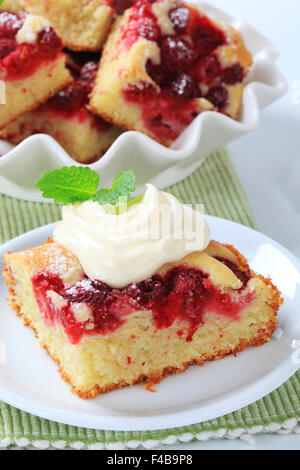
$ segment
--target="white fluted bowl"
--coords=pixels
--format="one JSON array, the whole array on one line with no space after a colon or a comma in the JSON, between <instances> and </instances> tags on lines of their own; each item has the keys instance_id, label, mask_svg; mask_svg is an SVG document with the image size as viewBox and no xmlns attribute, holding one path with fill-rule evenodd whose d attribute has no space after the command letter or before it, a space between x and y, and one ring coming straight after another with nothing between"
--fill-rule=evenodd
<instances>
[{"instance_id":1,"label":"white fluted bowl","mask_svg":"<svg viewBox=\"0 0 300 470\"><path fill-rule=\"evenodd\" d=\"M254 56L254 63L244 90L240 118L236 121L217 112L204 112L197 117L170 148L166 148L150 138L138 132L125 132L117 139L102 158L89 166L100 173L102 184L108 185L117 172L126 169L135 171L139 185L136 192L142 191L143 184L150 181L160 188L177 182L187 176L202 163L208 154L253 130L258 126L261 110L285 94L287 90L287 82L275 64L280 52L265 37L244 22L240 21L205 3L199 2L203 10L210 16L229 23L241 32L248 48ZM38 191L34 189L34 184L43 173L62 166L80 165L71 158L55 140L46 135L38 134L28 138L15 147L4 141L0 141L0 178L0 191L5 194L30 200L41 201L42 199Z\"/></svg>"}]
</instances>

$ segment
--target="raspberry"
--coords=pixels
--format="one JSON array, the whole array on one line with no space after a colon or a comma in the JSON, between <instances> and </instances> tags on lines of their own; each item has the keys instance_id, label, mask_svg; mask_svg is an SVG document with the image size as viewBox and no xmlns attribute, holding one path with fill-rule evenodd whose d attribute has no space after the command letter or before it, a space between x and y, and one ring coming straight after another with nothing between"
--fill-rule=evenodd
<instances>
[{"instance_id":1,"label":"raspberry","mask_svg":"<svg viewBox=\"0 0 300 470\"><path fill-rule=\"evenodd\" d=\"M158 299L164 295L166 295L165 288L160 280L153 278L143 281L137 284L135 283L130 284L124 291L127 295L134 299L141 305L150 305L154 301Z\"/></svg>"},{"instance_id":2,"label":"raspberry","mask_svg":"<svg viewBox=\"0 0 300 470\"><path fill-rule=\"evenodd\" d=\"M21 27L22 27L22 23L23 23L18 16L12 13L8 12L4 12L0 13L0 37L8 37L13 38Z\"/></svg>"},{"instance_id":3,"label":"raspberry","mask_svg":"<svg viewBox=\"0 0 300 470\"><path fill-rule=\"evenodd\" d=\"M200 82L204 82L202 83L208 84L212 83L219 74L220 72L220 65L218 61L214 56L209 56L211 57L203 58L197 65L197 77L199 81Z\"/></svg>"},{"instance_id":4,"label":"raspberry","mask_svg":"<svg viewBox=\"0 0 300 470\"><path fill-rule=\"evenodd\" d=\"M179 33L183 33L186 31L188 23L189 17L189 11L188 9L183 7L179 7L170 11L169 16L176 32Z\"/></svg>"},{"instance_id":5,"label":"raspberry","mask_svg":"<svg viewBox=\"0 0 300 470\"><path fill-rule=\"evenodd\" d=\"M85 81L78 81L73 83L59 92L53 97L49 100L49 104L51 108L63 114L71 115L73 114L88 103L88 95L91 91L92 88L90 83Z\"/></svg>"},{"instance_id":6,"label":"raspberry","mask_svg":"<svg viewBox=\"0 0 300 470\"><path fill-rule=\"evenodd\" d=\"M233 85L237 83L242 82L244 78L244 71L242 67L238 64L232 66L227 68L224 70L223 79L224 83L229 85Z\"/></svg>"},{"instance_id":7,"label":"raspberry","mask_svg":"<svg viewBox=\"0 0 300 470\"><path fill-rule=\"evenodd\" d=\"M91 62L87 62L82 68L80 74L80 79L85 81L92 82L94 81L95 75L98 69L98 63L93 61L89 61Z\"/></svg>"},{"instance_id":8,"label":"raspberry","mask_svg":"<svg viewBox=\"0 0 300 470\"><path fill-rule=\"evenodd\" d=\"M154 82L161 86L164 84L166 76L165 77L165 72L160 64L156 64L154 63L150 60L148 60L146 64L146 70L148 74Z\"/></svg>"},{"instance_id":9,"label":"raspberry","mask_svg":"<svg viewBox=\"0 0 300 470\"><path fill-rule=\"evenodd\" d=\"M172 289L173 293L190 292L196 291L199 296L200 292L204 290L203 283L203 273L197 270L185 269L177 270L175 269L173 273L173 278L171 279L172 283Z\"/></svg>"},{"instance_id":10,"label":"raspberry","mask_svg":"<svg viewBox=\"0 0 300 470\"><path fill-rule=\"evenodd\" d=\"M189 99L193 98L197 96L197 89L192 79L188 74L183 73L178 76L176 80L175 80L171 83L170 88L174 94L180 97L185 99Z\"/></svg>"},{"instance_id":11,"label":"raspberry","mask_svg":"<svg viewBox=\"0 0 300 470\"><path fill-rule=\"evenodd\" d=\"M163 58L162 62L165 64L168 69L172 71L183 70L192 65L195 59L193 50L185 41L185 40L178 37L167 36L162 38L161 45L161 50Z\"/></svg>"},{"instance_id":12,"label":"raspberry","mask_svg":"<svg viewBox=\"0 0 300 470\"><path fill-rule=\"evenodd\" d=\"M126 9L131 7L134 3L133 0L108 0L108 2L107 2L114 10L116 14L121 15Z\"/></svg>"},{"instance_id":13,"label":"raspberry","mask_svg":"<svg viewBox=\"0 0 300 470\"><path fill-rule=\"evenodd\" d=\"M0 58L3 58L8 55L16 49L17 45L16 40L13 38L1 38L0 36Z\"/></svg>"},{"instance_id":14,"label":"raspberry","mask_svg":"<svg viewBox=\"0 0 300 470\"><path fill-rule=\"evenodd\" d=\"M158 39L160 32L159 28L156 23L155 20L150 17L146 17L141 19L138 21L138 31L139 35L146 38L146 39L154 41Z\"/></svg>"},{"instance_id":15,"label":"raspberry","mask_svg":"<svg viewBox=\"0 0 300 470\"><path fill-rule=\"evenodd\" d=\"M206 96L206 99L212 103L216 108L221 109L225 108L228 103L229 98L228 93L228 92L224 87L218 86L220 87L213 87Z\"/></svg>"},{"instance_id":16,"label":"raspberry","mask_svg":"<svg viewBox=\"0 0 300 470\"><path fill-rule=\"evenodd\" d=\"M200 24L195 28L193 36L194 36L195 50L196 48L199 57L207 55L211 53L215 49L224 43L225 41L224 33L220 30L216 29L207 18L203 18Z\"/></svg>"},{"instance_id":17,"label":"raspberry","mask_svg":"<svg viewBox=\"0 0 300 470\"><path fill-rule=\"evenodd\" d=\"M52 59L54 55L56 55L57 51L62 45L60 38L57 35L52 27L47 27L38 34L38 42L39 44L42 48L42 54L44 59Z\"/></svg>"},{"instance_id":18,"label":"raspberry","mask_svg":"<svg viewBox=\"0 0 300 470\"><path fill-rule=\"evenodd\" d=\"M147 303L147 297L143 291L140 285L133 283L126 288L124 292L133 299L141 305L143 305Z\"/></svg>"}]
</instances>

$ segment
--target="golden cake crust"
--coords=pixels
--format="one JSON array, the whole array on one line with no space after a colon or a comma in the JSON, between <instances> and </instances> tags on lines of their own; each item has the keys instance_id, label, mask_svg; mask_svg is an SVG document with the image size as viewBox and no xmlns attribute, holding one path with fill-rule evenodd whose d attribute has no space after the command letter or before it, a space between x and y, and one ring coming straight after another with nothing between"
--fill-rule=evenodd
<instances>
[{"instance_id":1,"label":"golden cake crust","mask_svg":"<svg viewBox=\"0 0 300 470\"><path fill-rule=\"evenodd\" d=\"M200 360L194 359L183 364L181 368L170 367L166 367L163 371L159 371L148 375L143 374L131 383L123 381L104 387L100 387L97 385L87 392L79 389L73 382L72 378L64 371L59 360L51 353L45 343L39 342L59 367L59 371L62 379L72 387L71 391L83 399L90 399L102 394L108 393L111 391L121 389L127 386L132 386L144 382L150 386L157 384L170 375L183 373L189 366L196 365L203 366L208 361L214 361L230 355L236 356L240 352L249 347L258 347L264 344L270 340L278 324L276 317L277 312L280 306L283 302L280 293L270 280L261 276L262 280L272 287L274 295L274 302L272 306L274 310L274 319L270 321L265 330L261 332L259 336L249 341L242 340L233 350L229 349L208 355ZM14 281L6 266L4 273L6 283L9 287L9 295L8 300L11 306L16 312L18 316L22 316L24 325L32 328L38 339L38 334L31 321L24 314L20 314L20 308L15 299Z\"/></svg>"},{"instance_id":2,"label":"golden cake crust","mask_svg":"<svg viewBox=\"0 0 300 470\"><path fill-rule=\"evenodd\" d=\"M217 353L213 353L202 358L201 360L195 359L185 363L180 368L172 367L167 367L161 371L147 375L142 374L141 376L130 384L126 382L122 381L116 384L112 384L106 387L99 387L97 384L93 389L88 392L77 389L77 387L72 384L72 379L61 369L59 370L63 380L72 386L72 392L77 394L80 398L85 399L95 398L97 395L108 393L114 390L121 389L127 386L132 386L144 382L151 387L145 387L151 391L152 386L159 384L162 380L170 375L179 374L185 371L190 366L197 365L204 366L205 362L218 360L230 355L236 356L236 355L249 347L257 347L261 346L270 340L278 324L279 323L275 320L270 322L265 331L260 334L260 336L250 341L246 341L242 340L239 345L233 349L228 349ZM52 357L59 366L60 366L60 363ZM46 346L43 347L47 350Z\"/></svg>"}]
</instances>

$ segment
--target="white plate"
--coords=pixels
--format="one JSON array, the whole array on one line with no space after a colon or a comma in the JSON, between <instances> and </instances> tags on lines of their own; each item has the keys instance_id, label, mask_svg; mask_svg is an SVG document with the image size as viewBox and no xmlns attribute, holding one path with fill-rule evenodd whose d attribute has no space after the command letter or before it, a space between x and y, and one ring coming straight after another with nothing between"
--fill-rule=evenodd
<instances>
[{"instance_id":1,"label":"white plate","mask_svg":"<svg viewBox=\"0 0 300 470\"><path fill-rule=\"evenodd\" d=\"M100 173L104 185L110 184L116 172L130 167L135 173L139 182L138 193L146 182L151 182L160 188L173 184L184 178L194 171L210 153L255 129L259 123L261 110L284 95L287 90L287 82L274 64L280 53L264 36L244 22L236 19L205 3L199 2L203 10L216 19L223 20L237 28L242 34L248 47L254 58L254 63L245 87L240 118L236 121L216 112L205 112L199 115L173 145L171 148L166 148L148 137L137 132L126 132L119 137L101 159L89 166ZM34 184L43 173L62 166L78 165L51 137L39 134L30 137L14 148L4 141L0 141L0 154L6 153L0 160L0 192L16 197L38 201L42 200L39 192L34 189Z\"/></svg>"},{"instance_id":2,"label":"white plate","mask_svg":"<svg viewBox=\"0 0 300 470\"><path fill-rule=\"evenodd\" d=\"M284 248L265 236L246 227L216 217L207 217L214 238L222 242L232 243L248 258L253 269L265 275L270 275L283 294L285 301L279 313L280 327L271 342L259 348L250 348L236 357L229 357L207 364L203 368L195 365L180 375L168 377L158 385L156 393L149 393L140 385L116 391L100 396L93 400L85 401L70 393L69 386L62 381L57 371L57 367L45 351L41 349L31 330L24 327L21 320L11 311L6 302L7 289L2 279L0 286L0 338L6 349L6 363L0 366L0 399L14 406L39 416L63 423L97 429L132 430L160 429L188 425L217 417L239 409L265 396L284 382L300 367L292 357L300 359L300 355L292 347L292 342L300 339L300 318L299 314L300 294L300 262ZM19 250L39 244L52 234L54 223L27 233L3 245L0 251L0 259L7 250Z\"/></svg>"}]
</instances>

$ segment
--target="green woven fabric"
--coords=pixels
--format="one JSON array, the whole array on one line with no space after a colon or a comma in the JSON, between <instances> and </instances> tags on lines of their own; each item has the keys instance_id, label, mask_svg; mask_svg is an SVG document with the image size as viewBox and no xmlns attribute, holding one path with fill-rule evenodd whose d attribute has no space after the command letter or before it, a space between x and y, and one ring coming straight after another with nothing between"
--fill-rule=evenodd
<instances>
[{"instance_id":1,"label":"green woven fabric","mask_svg":"<svg viewBox=\"0 0 300 470\"><path fill-rule=\"evenodd\" d=\"M95 430L65 425L45 420L16 409L0 401L0 447L17 446L22 447L33 446L39 448L55 447L60 448L67 446L77 449L85 448L98 449L119 449L143 447L149 448L164 444L175 444L178 440L184 442L223 438L241 438L250 440L252 435L261 432L300 433L300 370L296 375L278 389L263 399L237 412L206 422L174 429L155 431L126 432ZM166 189L185 203L204 203L206 213L235 221L255 228L255 221L244 192L226 151L222 150L210 156L199 169L183 181ZM60 219L60 207L55 204L27 202L0 195L0 242L2 243L24 232Z\"/></svg>"}]
</instances>

